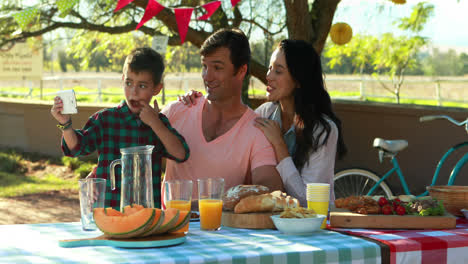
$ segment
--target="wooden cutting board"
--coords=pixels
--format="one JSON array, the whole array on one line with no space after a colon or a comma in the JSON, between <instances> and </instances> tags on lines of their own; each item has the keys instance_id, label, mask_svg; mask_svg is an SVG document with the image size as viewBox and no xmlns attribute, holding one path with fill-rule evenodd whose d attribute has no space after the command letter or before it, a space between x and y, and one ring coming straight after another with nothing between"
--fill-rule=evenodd
<instances>
[{"instance_id":1,"label":"wooden cutting board","mask_svg":"<svg viewBox=\"0 0 468 264\"><path fill-rule=\"evenodd\" d=\"M451 229L456 227L456 217L447 213L443 216L422 216L406 215L402 216L396 215L365 215L354 213L346 210L334 209L340 211L334 211L330 212L330 217L329 219L331 227L352 228L366 228L389 229Z\"/></svg>"},{"instance_id":2,"label":"wooden cutting board","mask_svg":"<svg viewBox=\"0 0 468 264\"><path fill-rule=\"evenodd\" d=\"M118 239L108 238L103 235L93 238L59 240L59 246L68 248L72 247L93 246L110 246L126 248L144 248L161 247L177 245L185 242L186 238L185 234L181 233L176 233L172 234L157 235L141 238Z\"/></svg>"},{"instance_id":3,"label":"wooden cutting board","mask_svg":"<svg viewBox=\"0 0 468 264\"><path fill-rule=\"evenodd\" d=\"M236 228L259 229L276 229L273 222L270 217L274 213L252 213L238 214L231 212L223 211L222 216L222 225L225 226Z\"/></svg>"}]
</instances>

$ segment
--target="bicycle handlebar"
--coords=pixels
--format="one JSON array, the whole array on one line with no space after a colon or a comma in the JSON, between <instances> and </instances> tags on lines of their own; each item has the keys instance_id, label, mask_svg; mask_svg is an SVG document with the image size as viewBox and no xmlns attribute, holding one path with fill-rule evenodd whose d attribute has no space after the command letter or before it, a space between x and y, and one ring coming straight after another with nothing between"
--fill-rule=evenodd
<instances>
[{"instance_id":1,"label":"bicycle handlebar","mask_svg":"<svg viewBox=\"0 0 468 264\"><path fill-rule=\"evenodd\" d=\"M468 119L465 120L461 122L459 122L456 120L455 120L449 116L443 115L432 115L430 116L424 116L420 117L419 121L421 122L430 121L437 119L446 119L452 123L458 126L460 126L467 125L468 121Z\"/></svg>"}]
</instances>

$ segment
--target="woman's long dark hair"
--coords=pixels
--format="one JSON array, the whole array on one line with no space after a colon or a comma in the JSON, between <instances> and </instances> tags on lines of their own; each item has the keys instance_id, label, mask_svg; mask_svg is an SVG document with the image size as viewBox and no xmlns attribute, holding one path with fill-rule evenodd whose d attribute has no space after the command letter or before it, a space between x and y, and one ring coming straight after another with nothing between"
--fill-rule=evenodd
<instances>
[{"instance_id":1,"label":"woman's long dark hair","mask_svg":"<svg viewBox=\"0 0 468 264\"><path fill-rule=\"evenodd\" d=\"M338 159L342 158L347 151L344 142L342 134L341 122L332 109L332 103L329 95L324 86L323 76L320 58L314 48L307 42L300 40L287 40L280 41L279 48L284 52L288 69L292 77L296 81L297 86L294 90L294 99L296 116L294 121L296 129L296 150L293 156L293 161L300 172L308 161L310 153L317 151L322 145L326 144L331 131L331 127L325 116L332 120L336 125L338 129L337 156ZM325 140L321 141L322 136Z\"/></svg>"}]
</instances>

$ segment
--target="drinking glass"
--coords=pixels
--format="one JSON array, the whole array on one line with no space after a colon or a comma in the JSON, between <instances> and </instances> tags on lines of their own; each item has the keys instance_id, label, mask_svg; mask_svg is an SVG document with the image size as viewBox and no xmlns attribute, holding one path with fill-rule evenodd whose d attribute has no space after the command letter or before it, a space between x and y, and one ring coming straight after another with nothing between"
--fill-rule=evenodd
<instances>
[{"instance_id":1,"label":"drinking glass","mask_svg":"<svg viewBox=\"0 0 468 264\"><path fill-rule=\"evenodd\" d=\"M213 231L219 230L221 228L222 208L222 198L224 190L224 178L208 178L206 179L198 179L198 198L200 218L200 226L202 230Z\"/></svg>"},{"instance_id":2,"label":"drinking glass","mask_svg":"<svg viewBox=\"0 0 468 264\"><path fill-rule=\"evenodd\" d=\"M97 229L93 216L93 208L103 208L105 199L106 180L99 178L87 178L85 179L79 179L79 191L80 209L81 217L82 229L86 231L92 231Z\"/></svg>"},{"instance_id":3,"label":"drinking glass","mask_svg":"<svg viewBox=\"0 0 468 264\"><path fill-rule=\"evenodd\" d=\"M185 211L188 211L189 216L191 212L191 203L193 184L192 180L169 180L165 182L165 200L164 198L166 208L174 208ZM177 232L188 233L189 227L189 222L188 224Z\"/></svg>"}]
</instances>

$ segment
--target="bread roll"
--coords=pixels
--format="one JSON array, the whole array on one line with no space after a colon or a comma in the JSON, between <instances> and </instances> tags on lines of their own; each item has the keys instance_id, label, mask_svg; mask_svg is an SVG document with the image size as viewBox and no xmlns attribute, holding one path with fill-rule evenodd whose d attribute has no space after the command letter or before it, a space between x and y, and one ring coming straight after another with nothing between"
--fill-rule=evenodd
<instances>
[{"instance_id":1,"label":"bread roll","mask_svg":"<svg viewBox=\"0 0 468 264\"><path fill-rule=\"evenodd\" d=\"M298 200L279 191L273 191L275 192L265 194L250 196L241 199L234 209L234 213L240 213L263 212L274 212L283 211L285 208L296 207L299 205Z\"/></svg>"},{"instance_id":2,"label":"bread roll","mask_svg":"<svg viewBox=\"0 0 468 264\"><path fill-rule=\"evenodd\" d=\"M253 195L257 195L267 193L271 192L270 191L268 187L260 185L236 185L238 186L231 187L225 194L223 198L223 210L228 211L233 211L236 205L242 198Z\"/></svg>"}]
</instances>

